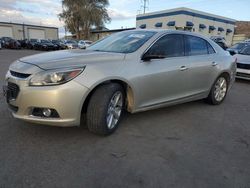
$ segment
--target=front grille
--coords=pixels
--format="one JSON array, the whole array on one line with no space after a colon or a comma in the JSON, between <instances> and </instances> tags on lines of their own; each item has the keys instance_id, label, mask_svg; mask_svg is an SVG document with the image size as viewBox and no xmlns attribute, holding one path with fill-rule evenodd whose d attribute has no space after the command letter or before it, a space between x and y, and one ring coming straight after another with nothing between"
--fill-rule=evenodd
<instances>
[{"instance_id":1,"label":"front grille","mask_svg":"<svg viewBox=\"0 0 250 188\"><path fill-rule=\"evenodd\" d=\"M18 95L20 90L18 85L14 84L15 83L8 82L7 98L8 102L10 100L16 99Z\"/></svg>"},{"instance_id":2,"label":"front grille","mask_svg":"<svg viewBox=\"0 0 250 188\"><path fill-rule=\"evenodd\" d=\"M247 69L250 70L250 64L237 63L237 68L243 69Z\"/></svg>"},{"instance_id":3,"label":"front grille","mask_svg":"<svg viewBox=\"0 0 250 188\"><path fill-rule=\"evenodd\" d=\"M250 78L250 74L242 73L237 72L236 76L241 77Z\"/></svg>"},{"instance_id":4,"label":"front grille","mask_svg":"<svg viewBox=\"0 0 250 188\"><path fill-rule=\"evenodd\" d=\"M10 70L11 75L15 77L24 79L29 77L31 74L26 74L13 71Z\"/></svg>"}]
</instances>

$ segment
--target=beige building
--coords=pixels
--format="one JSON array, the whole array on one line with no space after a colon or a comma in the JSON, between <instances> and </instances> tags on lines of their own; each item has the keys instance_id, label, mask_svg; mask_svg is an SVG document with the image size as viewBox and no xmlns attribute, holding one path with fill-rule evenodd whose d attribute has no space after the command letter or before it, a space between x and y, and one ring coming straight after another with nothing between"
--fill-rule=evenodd
<instances>
[{"instance_id":1,"label":"beige building","mask_svg":"<svg viewBox=\"0 0 250 188\"><path fill-rule=\"evenodd\" d=\"M176 9L172 9L161 11L144 14L137 15L136 20L136 28L139 29L139 28L144 29L144 28L151 29L156 29L154 28L163 29L168 29L187 30L193 32L197 32L205 35L209 37L214 36L224 36L229 46L232 42L234 33L235 25L236 20L216 15L187 8L178 8Z\"/></svg>"},{"instance_id":2,"label":"beige building","mask_svg":"<svg viewBox=\"0 0 250 188\"><path fill-rule=\"evenodd\" d=\"M90 36L89 40L94 41L96 41L112 34L119 32L131 30L133 30L136 28L126 28L122 29L118 29L108 30L109 29L101 30L93 30L90 32Z\"/></svg>"},{"instance_id":3,"label":"beige building","mask_svg":"<svg viewBox=\"0 0 250 188\"><path fill-rule=\"evenodd\" d=\"M54 27L50 27L33 25L22 24L14 23L0 22L0 37L10 37L18 40L27 39L58 39L58 28Z\"/></svg>"}]
</instances>

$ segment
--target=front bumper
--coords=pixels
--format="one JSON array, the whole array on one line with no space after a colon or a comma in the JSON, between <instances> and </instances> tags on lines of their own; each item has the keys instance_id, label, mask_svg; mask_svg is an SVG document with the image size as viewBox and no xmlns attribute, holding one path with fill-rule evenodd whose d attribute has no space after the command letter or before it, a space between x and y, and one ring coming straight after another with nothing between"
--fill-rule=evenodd
<instances>
[{"instance_id":1,"label":"front bumper","mask_svg":"<svg viewBox=\"0 0 250 188\"><path fill-rule=\"evenodd\" d=\"M250 80L250 70L248 69L243 69L237 68L236 78L245 79L246 80Z\"/></svg>"},{"instance_id":2,"label":"front bumper","mask_svg":"<svg viewBox=\"0 0 250 188\"><path fill-rule=\"evenodd\" d=\"M15 118L35 123L57 126L64 126L62 127L71 126L79 126L80 124L82 104L87 96L89 89L81 85L73 80L69 82L62 85L55 86L51 86L33 87L28 86L28 81L26 80L17 79L11 76L7 77L7 82L16 84L19 88L18 96L14 99L8 101L12 113ZM59 115L59 118L52 118L40 117L32 115L33 109L36 108L46 108L55 109Z\"/></svg>"}]
</instances>

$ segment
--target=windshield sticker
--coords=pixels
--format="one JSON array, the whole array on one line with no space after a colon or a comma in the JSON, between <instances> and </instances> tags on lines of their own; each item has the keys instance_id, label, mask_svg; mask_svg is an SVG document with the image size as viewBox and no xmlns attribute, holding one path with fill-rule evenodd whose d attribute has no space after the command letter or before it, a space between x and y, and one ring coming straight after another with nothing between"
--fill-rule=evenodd
<instances>
[{"instance_id":1,"label":"windshield sticker","mask_svg":"<svg viewBox=\"0 0 250 188\"><path fill-rule=\"evenodd\" d=\"M137 38L142 39L146 36L143 34L132 34L127 37L132 38Z\"/></svg>"}]
</instances>

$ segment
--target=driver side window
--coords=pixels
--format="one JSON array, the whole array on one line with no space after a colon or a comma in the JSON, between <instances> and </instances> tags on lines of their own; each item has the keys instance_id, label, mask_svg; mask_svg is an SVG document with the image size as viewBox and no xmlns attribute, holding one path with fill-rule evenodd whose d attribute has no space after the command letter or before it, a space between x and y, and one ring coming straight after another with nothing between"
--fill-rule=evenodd
<instances>
[{"instance_id":1,"label":"driver side window","mask_svg":"<svg viewBox=\"0 0 250 188\"><path fill-rule=\"evenodd\" d=\"M156 42L154 44L149 50L147 53L148 55L157 56L163 56L167 58L170 57L175 57L184 56L184 40L183 35L179 34L169 34L167 35L166 35L161 38Z\"/></svg>"}]
</instances>

